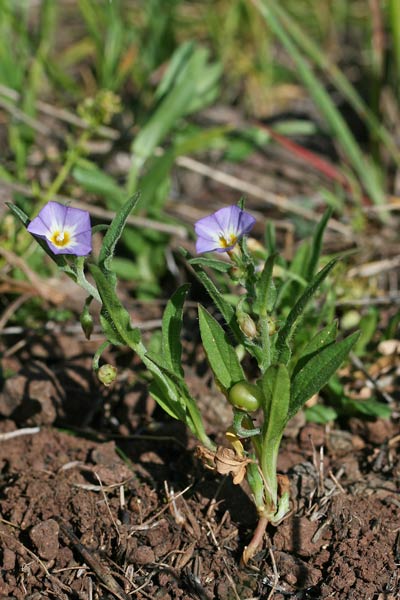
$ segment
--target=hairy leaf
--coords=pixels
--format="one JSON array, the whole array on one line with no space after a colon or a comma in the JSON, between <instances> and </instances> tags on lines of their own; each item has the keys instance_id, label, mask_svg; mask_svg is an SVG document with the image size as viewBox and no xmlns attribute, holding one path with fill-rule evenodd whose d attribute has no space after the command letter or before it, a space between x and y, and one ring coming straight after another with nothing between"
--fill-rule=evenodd
<instances>
[{"instance_id":1,"label":"hairy leaf","mask_svg":"<svg viewBox=\"0 0 400 600\"><path fill-rule=\"evenodd\" d=\"M211 315L201 306L199 306L199 320L202 342L210 365L215 377L225 391L229 390L234 384L245 379L243 371L234 349L226 338L226 334L223 329Z\"/></svg>"},{"instance_id":2,"label":"hairy leaf","mask_svg":"<svg viewBox=\"0 0 400 600\"><path fill-rule=\"evenodd\" d=\"M162 325L162 353L166 366L175 373L183 375L183 371L181 363L181 359L182 347L180 339L180 335L182 326L183 312L183 305L189 288L189 284L185 284L180 287L173 295L168 302L163 314Z\"/></svg>"},{"instance_id":3,"label":"hairy leaf","mask_svg":"<svg viewBox=\"0 0 400 600\"><path fill-rule=\"evenodd\" d=\"M99 256L98 264L103 273L107 276L115 287L116 283L116 275L111 270L111 263L115 250L116 245L122 234L128 217L131 212L138 201L140 194L136 193L125 203L117 213L109 227L103 241Z\"/></svg>"},{"instance_id":4,"label":"hairy leaf","mask_svg":"<svg viewBox=\"0 0 400 600\"><path fill-rule=\"evenodd\" d=\"M308 303L320 285L330 272L337 262L338 259L333 259L317 274L313 280L300 297L290 312L284 325L278 335L276 346L276 361L287 363L290 357L290 350L288 344L291 335L294 329L295 324L304 311Z\"/></svg>"},{"instance_id":5,"label":"hairy leaf","mask_svg":"<svg viewBox=\"0 0 400 600\"><path fill-rule=\"evenodd\" d=\"M319 391L329 380L346 358L359 336L359 332L356 332L339 342L331 344L322 349L319 353L313 355L296 374L292 381L292 390L288 415L288 419L295 415L309 398Z\"/></svg>"}]
</instances>

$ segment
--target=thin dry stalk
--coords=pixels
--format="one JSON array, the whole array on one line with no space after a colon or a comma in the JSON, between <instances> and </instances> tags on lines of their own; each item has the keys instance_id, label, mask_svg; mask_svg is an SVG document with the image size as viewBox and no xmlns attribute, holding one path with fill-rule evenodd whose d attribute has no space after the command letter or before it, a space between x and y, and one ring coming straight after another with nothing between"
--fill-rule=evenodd
<instances>
[{"instance_id":1,"label":"thin dry stalk","mask_svg":"<svg viewBox=\"0 0 400 600\"><path fill-rule=\"evenodd\" d=\"M177 165L201 174L240 192L250 195L282 211L286 211L292 214L297 214L305 219L315 222L319 222L319 216L313 211L306 209L291 201L285 196L266 191L258 185L245 181L218 169L207 165L189 157L183 156L177 158ZM352 230L335 219L330 219L327 227L342 234L349 239L353 236Z\"/></svg>"}]
</instances>

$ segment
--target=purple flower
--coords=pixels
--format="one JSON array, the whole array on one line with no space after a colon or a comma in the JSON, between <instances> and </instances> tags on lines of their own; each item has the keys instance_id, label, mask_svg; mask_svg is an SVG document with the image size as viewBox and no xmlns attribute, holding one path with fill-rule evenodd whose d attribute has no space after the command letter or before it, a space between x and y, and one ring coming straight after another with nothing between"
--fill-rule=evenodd
<instances>
[{"instance_id":1,"label":"purple flower","mask_svg":"<svg viewBox=\"0 0 400 600\"><path fill-rule=\"evenodd\" d=\"M46 240L49 247L54 254L70 254L78 256L85 256L89 254L92 248L90 214L86 211L70 207L51 201L46 204L41 210L36 218L31 221L27 228L30 233Z\"/></svg>"},{"instance_id":2,"label":"purple flower","mask_svg":"<svg viewBox=\"0 0 400 600\"><path fill-rule=\"evenodd\" d=\"M201 253L214 251L221 252L231 251L239 239L250 231L255 223L255 219L248 213L244 211L237 206L233 205L219 210L212 214L197 221L195 225L195 231L197 235L196 248L197 253Z\"/></svg>"}]
</instances>

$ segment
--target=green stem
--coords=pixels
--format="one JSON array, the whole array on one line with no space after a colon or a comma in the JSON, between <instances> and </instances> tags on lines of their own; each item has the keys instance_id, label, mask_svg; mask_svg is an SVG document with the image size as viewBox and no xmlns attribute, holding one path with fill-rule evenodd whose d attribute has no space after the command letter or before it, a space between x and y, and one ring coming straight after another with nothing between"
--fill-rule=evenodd
<instances>
[{"instance_id":1,"label":"green stem","mask_svg":"<svg viewBox=\"0 0 400 600\"><path fill-rule=\"evenodd\" d=\"M110 344L106 339L100 346L96 351L92 360L92 367L94 371L98 371L99 367L99 361L104 351Z\"/></svg>"},{"instance_id":2,"label":"green stem","mask_svg":"<svg viewBox=\"0 0 400 600\"><path fill-rule=\"evenodd\" d=\"M268 369L271 364L271 341L269 331L267 316L260 316L260 330L262 349L262 361L260 367L261 372L264 373Z\"/></svg>"},{"instance_id":3,"label":"green stem","mask_svg":"<svg viewBox=\"0 0 400 600\"><path fill-rule=\"evenodd\" d=\"M277 469L277 462L280 443L280 439L271 444L268 445L268 451L263 451L261 458L261 469L267 484L268 484L268 490L266 490L266 504L269 510L275 511L278 504L278 492Z\"/></svg>"},{"instance_id":4,"label":"green stem","mask_svg":"<svg viewBox=\"0 0 400 600\"><path fill-rule=\"evenodd\" d=\"M185 398L185 402L192 424L188 420L188 424L193 433L205 447L212 451L215 451L216 445L210 439L206 433L204 427L200 412L195 402L192 398Z\"/></svg>"},{"instance_id":5,"label":"green stem","mask_svg":"<svg viewBox=\"0 0 400 600\"><path fill-rule=\"evenodd\" d=\"M90 283L87 280L84 273L84 258L76 260L76 265L77 268L76 273L76 283L81 287L91 296L95 299L101 304L102 303L101 298L98 291L96 287L95 287Z\"/></svg>"},{"instance_id":6,"label":"green stem","mask_svg":"<svg viewBox=\"0 0 400 600\"><path fill-rule=\"evenodd\" d=\"M246 412L239 410L235 410L234 412L233 427L236 434L241 438L247 438L259 435L260 433L260 428L254 428L252 420L250 416ZM242 425L243 421L245 421L245 426Z\"/></svg>"},{"instance_id":7,"label":"green stem","mask_svg":"<svg viewBox=\"0 0 400 600\"><path fill-rule=\"evenodd\" d=\"M269 521L268 518L261 516L259 519L257 526L255 530L252 538L248 546L246 546L243 552L242 557L242 562L246 565L254 556L256 554L262 543L265 532Z\"/></svg>"}]
</instances>

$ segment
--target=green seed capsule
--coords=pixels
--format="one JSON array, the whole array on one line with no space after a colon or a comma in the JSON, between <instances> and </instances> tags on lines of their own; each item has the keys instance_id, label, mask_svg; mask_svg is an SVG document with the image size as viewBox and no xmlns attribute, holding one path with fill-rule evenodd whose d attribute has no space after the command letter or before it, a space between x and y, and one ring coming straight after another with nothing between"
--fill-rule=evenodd
<instances>
[{"instance_id":1,"label":"green seed capsule","mask_svg":"<svg viewBox=\"0 0 400 600\"><path fill-rule=\"evenodd\" d=\"M237 409L251 412L256 410L260 407L262 400L262 391L254 384L249 383L244 380L233 385L228 394L228 401Z\"/></svg>"},{"instance_id":2,"label":"green seed capsule","mask_svg":"<svg viewBox=\"0 0 400 600\"><path fill-rule=\"evenodd\" d=\"M98 373L98 378L104 385L108 387L116 378L117 374L117 369L113 366L110 364L103 364L99 369L97 375Z\"/></svg>"}]
</instances>

